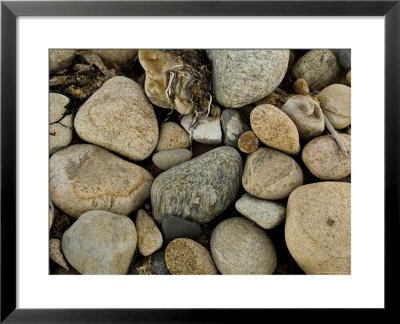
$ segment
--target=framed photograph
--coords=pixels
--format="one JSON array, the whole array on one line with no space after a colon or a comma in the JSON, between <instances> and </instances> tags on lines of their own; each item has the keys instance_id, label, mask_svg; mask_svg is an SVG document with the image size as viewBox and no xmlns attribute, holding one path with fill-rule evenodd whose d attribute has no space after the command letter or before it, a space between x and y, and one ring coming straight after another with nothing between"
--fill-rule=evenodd
<instances>
[{"instance_id":1,"label":"framed photograph","mask_svg":"<svg viewBox=\"0 0 400 324\"><path fill-rule=\"evenodd\" d=\"M399 233L399 109L400 1L97 1L4 1L1 5L1 323L170 322L234 322L243 316L263 316L271 309L394 309L396 300L392 296L398 284L395 263Z\"/></svg>"}]
</instances>

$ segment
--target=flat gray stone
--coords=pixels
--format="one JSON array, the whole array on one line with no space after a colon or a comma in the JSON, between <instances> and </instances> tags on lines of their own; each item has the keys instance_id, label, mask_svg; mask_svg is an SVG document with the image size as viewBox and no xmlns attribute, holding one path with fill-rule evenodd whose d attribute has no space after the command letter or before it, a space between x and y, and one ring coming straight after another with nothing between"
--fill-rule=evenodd
<instances>
[{"instance_id":1,"label":"flat gray stone","mask_svg":"<svg viewBox=\"0 0 400 324\"><path fill-rule=\"evenodd\" d=\"M191 159L192 155L192 151L185 149L176 149L172 150L167 150L161 151L153 155L152 158L153 163L159 168L163 170L165 170L169 169L174 166L178 165Z\"/></svg>"},{"instance_id":2,"label":"flat gray stone","mask_svg":"<svg viewBox=\"0 0 400 324\"><path fill-rule=\"evenodd\" d=\"M137 236L134 224L127 216L118 215L104 211L94 210L84 214L64 233L62 241L62 248L65 256L69 263L78 271L82 274L125 274L127 273L135 251L137 243Z\"/></svg>"},{"instance_id":3,"label":"flat gray stone","mask_svg":"<svg viewBox=\"0 0 400 324\"><path fill-rule=\"evenodd\" d=\"M201 232L201 228L199 224L195 222L189 221L176 216L170 215L165 215L162 220L162 230L164 234L165 238L165 242L168 243L174 239L179 238L185 238L196 239L200 236Z\"/></svg>"},{"instance_id":4,"label":"flat gray stone","mask_svg":"<svg viewBox=\"0 0 400 324\"><path fill-rule=\"evenodd\" d=\"M226 209L234 199L236 195L240 185L242 170L242 159L239 153L233 148L226 146L216 148L193 159L183 163L164 172L157 177L154 182L151 191L152 212L156 221L160 223L163 217L168 214L174 215L200 223L207 223Z\"/></svg>"},{"instance_id":5,"label":"flat gray stone","mask_svg":"<svg viewBox=\"0 0 400 324\"><path fill-rule=\"evenodd\" d=\"M225 109L221 115L221 121L223 133L223 140L225 145L234 147L238 149L238 140L241 135L246 132L250 130L250 128L247 124L244 119L238 111L234 109Z\"/></svg>"},{"instance_id":6,"label":"flat gray stone","mask_svg":"<svg viewBox=\"0 0 400 324\"><path fill-rule=\"evenodd\" d=\"M261 227L265 229L271 229L275 227L281 223L285 219L286 208L279 203L262 199L257 198L246 193L236 202L235 207L240 213L259 225Z\"/></svg>"},{"instance_id":7,"label":"flat gray stone","mask_svg":"<svg viewBox=\"0 0 400 324\"><path fill-rule=\"evenodd\" d=\"M265 97L278 87L284 77L288 67L289 57L289 50L248 50L250 49L220 50L213 49L207 50L207 54L212 63L212 80L214 96L217 102L225 107L234 108L239 108L256 101Z\"/></svg>"}]
</instances>

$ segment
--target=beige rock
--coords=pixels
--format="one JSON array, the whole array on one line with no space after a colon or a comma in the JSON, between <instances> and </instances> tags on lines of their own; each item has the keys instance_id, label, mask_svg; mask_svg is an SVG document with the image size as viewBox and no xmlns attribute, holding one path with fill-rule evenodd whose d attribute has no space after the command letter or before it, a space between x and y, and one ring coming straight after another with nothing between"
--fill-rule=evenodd
<instances>
[{"instance_id":1,"label":"beige rock","mask_svg":"<svg viewBox=\"0 0 400 324\"><path fill-rule=\"evenodd\" d=\"M93 49L91 51L99 55L104 63L108 66L112 66L113 63L115 63L120 67L124 66L123 65L137 56L138 50L136 49Z\"/></svg>"},{"instance_id":2,"label":"beige rock","mask_svg":"<svg viewBox=\"0 0 400 324\"><path fill-rule=\"evenodd\" d=\"M198 243L190 239L184 238L179 238L170 242L167 247L165 253L165 260L168 268L171 274L190 275L209 275L218 274L211 256L207 249Z\"/></svg>"},{"instance_id":3,"label":"beige rock","mask_svg":"<svg viewBox=\"0 0 400 324\"><path fill-rule=\"evenodd\" d=\"M76 55L76 50L72 49L52 49L50 50L49 51L49 64L50 74L52 74L61 70L68 68L72 63Z\"/></svg>"},{"instance_id":4,"label":"beige rock","mask_svg":"<svg viewBox=\"0 0 400 324\"><path fill-rule=\"evenodd\" d=\"M57 238L50 238L49 243L49 255L50 259L68 271L69 269L67 262L65 259L61 249L61 240Z\"/></svg>"},{"instance_id":5,"label":"beige rock","mask_svg":"<svg viewBox=\"0 0 400 324\"><path fill-rule=\"evenodd\" d=\"M305 146L302 152L302 157L303 161L312 174L321 179L326 180L336 180L341 179L347 176L351 173L351 137L346 134L339 134L348 152L348 157L345 156L335 140L331 135L321 136L314 139Z\"/></svg>"},{"instance_id":6,"label":"beige rock","mask_svg":"<svg viewBox=\"0 0 400 324\"><path fill-rule=\"evenodd\" d=\"M69 98L61 94L55 93L50 93L49 102L49 113L50 111L49 118L50 122L49 129L49 151L50 155L62 148L66 146L71 142L72 138L73 119L73 115L71 114L64 116L66 112L66 107L70 101Z\"/></svg>"},{"instance_id":7,"label":"beige rock","mask_svg":"<svg viewBox=\"0 0 400 324\"><path fill-rule=\"evenodd\" d=\"M351 270L351 186L349 183L337 182L320 182L302 186L293 191L288 200L286 221L285 228L285 237L288 249L299 266L308 274L350 274Z\"/></svg>"},{"instance_id":8,"label":"beige rock","mask_svg":"<svg viewBox=\"0 0 400 324\"><path fill-rule=\"evenodd\" d=\"M339 81L342 77L342 69L335 55L329 50L311 50L300 58L292 69L293 74L296 79L305 79L311 91L320 90L329 85Z\"/></svg>"},{"instance_id":9,"label":"beige rock","mask_svg":"<svg viewBox=\"0 0 400 324\"><path fill-rule=\"evenodd\" d=\"M259 105L251 112L250 119L251 126L256 136L266 145L289 154L297 154L300 150L299 134L295 124L293 122L287 115L278 108L268 104L263 105Z\"/></svg>"},{"instance_id":10,"label":"beige rock","mask_svg":"<svg viewBox=\"0 0 400 324\"><path fill-rule=\"evenodd\" d=\"M323 112L331 123L334 128L339 129L343 129L351 124L351 88L345 85L337 84L332 84L322 90L318 95L324 98L321 103L321 107Z\"/></svg>"},{"instance_id":11,"label":"beige rock","mask_svg":"<svg viewBox=\"0 0 400 324\"><path fill-rule=\"evenodd\" d=\"M258 143L258 139L256 136L253 131L247 131L240 136L238 140L238 146L241 151L245 153L251 153L257 150L259 142Z\"/></svg>"},{"instance_id":12,"label":"beige rock","mask_svg":"<svg viewBox=\"0 0 400 324\"><path fill-rule=\"evenodd\" d=\"M286 198L296 188L302 185L303 181L303 174L301 168L293 158L281 152L268 148L258 148L256 151L248 155L246 161L244 168L242 180L242 184L245 190L252 195L262 199L266 199L273 200Z\"/></svg>"},{"instance_id":13,"label":"beige rock","mask_svg":"<svg viewBox=\"0 0 400 324\"><path fill-rule=\"evenodd\" d=\"M115 213L126 215L138 209L146 199L150 197L150 193L153 177L148 171L141 167L126 161L103 149L94 145L86 144L79 144L69 146L53 154L50 160L50 196L53 203L67 214L77 219L84 212L95 209L100 210L105 210Z\"/></svg>"},{"instance_id":14,"label":"beige rock","mask_svg":"<svg viewBox=\"0 0 400 324\"><path fill-rule=\"evenodd\" d=\"M306 80L301 78L295 81L293 85L293 89L297 95L301 95L305 96L310 94L310 91Z\"/></svg>"},{"instance_id":15,"label":"beige rock","mask_svg":"<svg viewBox=\"0 0 400 324\"><path fill-rule=\"evenodd\" d=\"M165 122L161 127L158 143L156 149L156 153L165 150L170 150L182 148L186 148L190 146L190 139L189 135L181 126L174 122Z\"/></svg>"},{"instance_id":16,"label":"beige rock","mask_svg":"<svg viewBox=\"0 0 400 324\"><path fill-rule=\"evenodd\" d=\"M156 225L154 221L143 209L139 209L137 213L136 221L136 225L138 241L138 248L140 253L144 256L150 255L154 252L161 248L163 241L162 235L160 231Z\"/></svg>"},{"instance_id":17,"label":"beige rock","mask_svg":"<svg viewBox=\"0 0 400 324\"><path fill-rule=\"evenodd\" d=\"M152 106L148 101L142 88L132 80L122 76L118 76L106 81L101 88L94 93L81 107L75 117L75 129L79 136L86 141L101 146L125 156L134 161L142 160L148 157L156 147L159 133L157 120Z\"/></svg>"},{"instance_id":18,"label":"beige rock","mask_svg":"<svg viewBox=\"0 0 400 324\"><path fill-rule=\"evenodd\" d=\"M71 265L82 274L125 274L127 273L136 249L137 241L137 235L134 223L126 216L114 214L106 211L93 210L82 215L64 234L62 241L62 248L65 256Z\"/></svg>"},{"instance_id":19,"label":"beige rock","mask_svg":"<svg viewBox=\"0 0 400 324\"><path fill-rule=\"evenodd\" d=\"M225 220L218 224L212 233L210 241L211 254L218 269L222 274L233 274L237 275L244 274L272 274L276 268L277 260L275 249L273 244L269 237L264 230L248 219L241 217L233 217Z\"/></svg>"},{"instance_id":20,"label":"beige rock","mask_svg":"<svg viewBox=\"0 0 400 324\"><path fill-rule=\"evenodd\" d=\"M297 127L300 138L305 139L309 139L315 137L319 135L323 132L325 127L324 118L319 104L310 97L301 95L297 95L290 98L281 108L282 111L287 114Z\"/></svg>"},{"instance_id":21,"label":"beige rock","mask_svg":"<svg viewBox=\"0 0 400 324\"><path fill-rule=\"evenodd\" d=\"M176 149L172 150L167 150L159 152L153 155L152 158L153 163L159 168L163 170L167 170L171 168L172 167L187 161L191 159L192 155L192 151L185 149Z\"/></svg>"}]
</instances>

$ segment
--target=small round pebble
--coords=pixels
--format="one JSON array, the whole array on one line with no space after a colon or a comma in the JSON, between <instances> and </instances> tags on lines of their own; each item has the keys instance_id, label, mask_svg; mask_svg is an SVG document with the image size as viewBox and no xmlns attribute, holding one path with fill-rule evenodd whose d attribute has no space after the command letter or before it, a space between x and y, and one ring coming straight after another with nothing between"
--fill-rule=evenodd
<instances>
[{"instance_id":1,"label":"small round pebble","mask_svg":"<svg viewBox=\"0 0 400 324\"><path fill-rule=\"evenodd\" d=\"M251 153L257 150L259 142L257 137L256 136L253 131L247 131L240 136L238 141L238 145L240 150L245 153Z\"/></svg>"},{"instance_id":2,"label":"small round pebble","mask_svg":"<svg viewBox=\"0 0 400 324\"><path fill-rule=\"evenodd\" d=\"M167 170L174 166L178 165L191 159L192 155L192 151L185 149L175 149L173 150L167 150L159 152L153 155L152 160L155 165L159 168L163 170Z\"/></svg>"},{"instance_id":3,"label":"small round pebble","mask_svg":"<svg viewBox=\"0 0 400 324\"><path fill-rule=\"evenodd\" d=\"M351 71L349 71L346 76L346 80L349 84L350 86L351 84Z\"/></svg>"},{"instance_id":4,"label":"small round pebble","mask_svg":"<svg viewBox=\"0 0 400 324\"><path fill-rule=\"evenodd\" d=\"M321 136L313 139L303 148L302 157L303 161L312 174L321 179L326 180L336 180L341 179L347 176L351 173L351 136L344 134L339 134L348 152L348 158L344 155L336 141L331 135Z\"/></svg>"},{"instance_id":5,"label":"small round pebble","mask_svg":"<svg viewBox=\"0 0 400 324\"><path fill-rule=\"evenodd\" d=\"M233 217L225 220L218 224L212 233L210 242L210 246L213 259L219 271L223 274L272 274L276 268L277 260L275 249L271 240L265 231L260 227L248 219L241 217Z\"/></svg>"},{"instance_id":6,"label":"small round pebble","mask_svg":"<svg viewBox=\"0 0 400 324\"><path fill-rule=\"evenodd\" d=\"M261 227L265 229L271 229L275 227L281 223L285 219L286 208L279 203L262 199L257 198L246 193L236 202L235 206L236 210L240 212L240 213L256 223Z\"/></svg>"},{"instance_id":7,"label":"small round pebble","mask_svg":"<svg viewBox=\"0 0 400 324\"><path fill-rule=\"evenodd\" d=\"M178 238L169 243L165 252L165 258L167 266L171 274L182 275L209 275L218 274L211 256L207 249L198 243L190 239L184 238Z\"/></svg>"},{"instance_id":8,"label":"small round pebble","mask_svg":"<svg viewBox=\"0 0 400 324\"><path fill-rule=\"evenodd\" d=\"M293 85L293 89L297 95L301 95L305 96L310 94L310 91L306 80L302 78L300 78L295 81Z\"/></svg>"}]
</instances>

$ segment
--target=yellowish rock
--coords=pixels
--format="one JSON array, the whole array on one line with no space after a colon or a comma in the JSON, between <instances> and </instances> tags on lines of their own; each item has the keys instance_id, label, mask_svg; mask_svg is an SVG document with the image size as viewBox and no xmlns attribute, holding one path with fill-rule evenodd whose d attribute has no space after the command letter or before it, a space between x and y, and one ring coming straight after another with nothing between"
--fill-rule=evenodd
<instances>
[{"instance_id":1,"label":"yellowish rock","mask_svg":"<svg viewBox=\"0 0 400 324\"><path fill-rule=\"evenodd\" d=\"M348 156L345 156L334 138L330 135L324 136L320 136L307 143L302 152L302 157L303 161L312 174L321 179L326 180L338 180L348 176L351 172L351 137L346 134L339 134L347 150Z\"/></svg>"},{"instance_id":2,"label":"yellowish rock","mask_svg":"<svg viewBox=\"0 0 400 324\"><path fill-rule=\"evenodd\" d=\"M241 151L245 153L251 153L257 150L259 142L258 139L255 134L251 131L247 131L240 136L238 140L238 146Z\"/></svg>"},{"instance_id":3,"label":"yellowish rock","mask_svg":"<svg viewBox=\"0 0 400 324\"><path fill-rule=\"evenodd\" d=\"M154 252L161 248L163 241L162 235L151 216L148 215L143 209L139 209L137 213L136 222L136 227L138 239L138 248L140 253L144 256L150 255Z\"/></svg>"},{"instance_id":4,"label":"yellowish rock","mask_svg":"<svg viewBox=\"0 0 400 324\"><path fill-rule=\"evenodd\" d=\"M287 208L285 230L285 238L288 249L299 266L308 274L351 274L351 184L343 182L319 182L302 186L293 191L289 198Z\"/></svg>"},{"instance_id":5,"label":"yellowish rock","mask_svg":"<svg viewBox=\"0 0 400 324\"><path fill-rule=\"evenodd\" d=\"M218 274L212 258L208 250L198 243L190 239L184 238L178 238L169 243L165 252L165 259L168 269L171 274L190 275L209 275Z\"/></svg>"},{"instance_id":6,"label":"yellowish rock","mask_svg":"<svg viewBox=\"0 0 400 324\"><path fill-rule=\"evenodd\" d=\"M69 269L67 262L65 259L61 249L61 240L56 238L51 238L49 241L49 255L50 259L59 265L63 268L68 271Z\"/></svg>"},{"instance_id":7,"label":"yellowish rock","mask_svg":"<svg viewBox=\"0 0 400 324\"><path fill-rule=\"evenodd\" d=\"M293 85L293 89L297 95L301 95L306 96L310 94L310 91L306 80L301 78L295 81Z\"/></svg>"},{"instance_id":8,"label":"yellowish rock","mask_svg":"<svg viewBox=\"0 0 400 324\"><path fill-rule=\"evenodd\" d=\"M299 134L296 126L288 116L278 108L269 104L263 104L265 105L260 105L253 109L250 116L251 127L258 138L266 145L289 154L297 154L300 150Z\"/></svg>"},{"instance_id":9,"label":"yellowish rock","mask_svg":"<svg viewBox=\"0 0 400 324\"><path fill-rule=\"evenodd\" d=\"M181 126L174 122L167 122L162 125L160 132L159 140L156 149L157 152L165 150L170 150L182 148L186 148L190 146L190 139L189 135Z\"/></svg>"},{"instance_id":10,"label":"yellowish rock","mask_svg":"<svg viewBox=\"0 0 400 324\"><path fill-rule=\"evenodd\" d=\"M320 104L323 112L331 123L335 129L341 129L345 128L351 124L351 88L345 85L339 84L333 84L320 91L319 96L323 99Z\"/></svg>"},{"instance_id":11,"label":"yellowish rock","mask_svg":"<svg viewBox=\"0 0 400 324\"><path fill-rule=\"evenodd\" d=\"M346 79L350 86L351 84L351 71L349 71L346 76Z\"/></svg>"}]
</instances>

